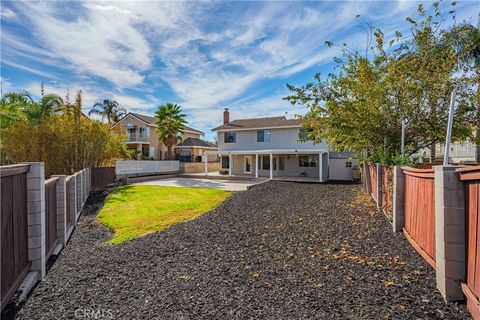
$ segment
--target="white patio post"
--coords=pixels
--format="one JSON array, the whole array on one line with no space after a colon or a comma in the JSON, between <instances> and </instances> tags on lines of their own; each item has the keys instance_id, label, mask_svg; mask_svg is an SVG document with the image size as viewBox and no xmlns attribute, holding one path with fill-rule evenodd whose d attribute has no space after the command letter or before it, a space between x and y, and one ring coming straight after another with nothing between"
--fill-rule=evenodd
<instances>
[{"instance_id":1,"label":"white patio post","mask_svg":"<svg viewBox=\"0 0 480 320\"><path fill-rule=\"evenodd\" d=\"M206 177L208 174L208 157L204 152L203 156L204 160L204 171Z\"/></svg>"},{"instance_id":2,"label":"white patio post","mask_svg":"<svg viewBox=\"0 0 480 320\"><path fill-rule=\"evenodd\" d=\"M324 154L320 153L318 154L319 158L318 162L319 168L319 181L322 182L323 182L323 166L322 155Z\"/></svg>"},{"instance_id":3,"label":"white patio post","mask_svg":"<svg viewBox=\"0 0 480 320\"><path fill-rule=\"evenodd\" d=\"M232 154L230 154L228 155L229 159L229 168L228 175L231 176L232 174L232 169L233 163Z\"/></svg>"},{"instance_id":4,"label":"white patio post","mask_svg":"<svg viewBox=\"0 0 480 320\"><path fill-rule=\"evenodd\" d=\"M256 153L255 156L255 178L258 178L258 169L259 165L258 160L259 160L258 153Z\"/></svg>"},{"instance_id":5,"label":"white patio post","mask_svg":"<svg viewBox=\"0 0 480 320\"><path fill-rule=\"evenodd\" d=\"M270 174L269 179L272 180L273 178L273 155L274 154L270 153L270 164L269 168L270 170Z\"/></svg>"}]
</instances>

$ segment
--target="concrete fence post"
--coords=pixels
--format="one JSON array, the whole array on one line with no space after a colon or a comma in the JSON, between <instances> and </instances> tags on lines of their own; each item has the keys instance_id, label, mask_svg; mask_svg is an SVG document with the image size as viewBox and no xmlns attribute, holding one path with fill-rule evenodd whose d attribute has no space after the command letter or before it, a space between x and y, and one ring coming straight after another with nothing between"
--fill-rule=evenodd
<instances>
[{"instance_id":1,"label":"concrete fence post","mask_svg":"<svg viewBox=\"0 0 480 320\"><path fill-rule=\"evenodd\" d=\"M435 211L436 277L437 287L446 301L464 300L464 296L461 289L461 283L465 278L466 259L465 226L465 205L464 188L463 184L459 179L455 171L456 167L450 166L434 166L435 188Z\"/></svg>"},{"instance_id":2,"label":"concrete fence post","mask_svg":"<svg viewBox=\"0 0 480 320\"><path fill-rule=\"evenodd\" d=\"M364 166L365 183L366 185L367 194L370 195L371 195L372 192L371 187L370 174L369 170L369 166L367 162L364 162L363 166Z\"/></svg>"},{"instance_id":3,"label":"concrete fence post","mask_svg":"<svg viewBox=\"0 0 480 320\"><path fill-rule=\"evenodd\" d=\"M68 195L66 189L66 177L63 175L57 175L52 177L58 177L56 185L56 197L57 201L56 205L57 217L57 233L60 245L61 243L63 247L65 247L67 238L66 234L67 230L66 229L67 225L66 218L67 211L66 204L66 196Z\"/></svg>"},{"instance_id":4,"label":"concrete fence post","mask_svg":"<svg viewBox=\"0 0 480 320\"><path fill-rule=\"evenodd\" d=\"M400 166L394 166L393 169L393 228L393 232L398 232L402 231L405 224L405 175L403 171Z\"/></svg>"},{"instance_id":5,"label":"concrete fence post","mask_svg":"<svg viewBox=\"0 0 480 320\"><path fill-rule=\"evenodd\" d=\"M45 250L46 252L45 207L45 187L44 164L43 162L34 162L32 163L26 163L30 165L30 169L27 175L27 203L28 241L28 259L31 263L30 269L38 274L38 279L41 280L45 277L46 271Z\"/></svg>"},{"instance_id":6,"label":"concrete fence post","mask_svg":"<svg viewBox=\"0 0 480 320\"><path fill-rule=\"evenodd\" d=\"M383 183L382 174L383 174L382 165L378 163L376 165L376 170L377 174L376 177L377 181L376 186L377 204L377 208L381 209L382 207L382 181Z\"/></svg>"},{"instance_id":7,"label":"concrete fence post","mask_svg":"<svg viewBox=\"0 0 480 320\"><path fill-rule=\"evenodd\" d=\"M82 208L82 176L80 172L77 172L75 176L76 176L76 197L77 213L76 220L79 216Z\"/></svg>"},{"instance_id":8,"label":"concrete fence post","mask_svg":"<svg viewBox=\"0 0 480 320\"><path fill-rule=\"evenodd\" d=\"M77 218L76 220L77 214L77 188L76 181L77 183L76 175L71 175L71 183L69 192L70 200L70 210L71 218L73 222L73 226L77 225L76 224Z\"/></svg>"}]
</instances>

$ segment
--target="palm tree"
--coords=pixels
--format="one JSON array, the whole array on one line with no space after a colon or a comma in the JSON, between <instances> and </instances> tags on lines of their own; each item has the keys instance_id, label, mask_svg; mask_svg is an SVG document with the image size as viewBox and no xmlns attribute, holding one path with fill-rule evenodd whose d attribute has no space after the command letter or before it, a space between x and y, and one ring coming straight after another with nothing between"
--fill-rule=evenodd
<instances>
[{"instance_id":1,"label":"palm tree","mask_svg":"<svg viewBox=\"0 0 480 320\"><path fill-rule=\"evenodd\" d=\"M181 141L181 134L183 134L184 126L187 122L185 119L186 115L182 113L181 106L172 103L168 103L158 107L155 114L157 129L159 136L160 141L167 147L167 160L173 160L173 146L177 144L178 141Z\"/></svg>"},{"instance_id":2,"label":"palm tree","mask_svg":"<svg viewBox=\"0 0 480 320\"><path fill-rule=\"evenodd\" d=\"M89 112L88 114L91 115L93 114L101 116L103 121L107 119L108 124L112 124L118 122L127 112L125 108L119 106L118 101L105 99L102 103L96 103Z\"/></svg>"},{"instance_id":3,"label":"palm tree","mask_svg":"<svg viewBox=\"0 0 480 320\"><path fill-rule=\"evenodd\" d=\"M24 113L26 117L29 121L36 122L48 117L52 115L56 112L62 109L64 104L63 100L59 95L55 94L49 94L43 95L43 89L42 91L42 97L39 102L35 102L28 92L25 91L16 93L7 93L2 99L6 105L16 108Z\"/></svg>"}]
</instances>

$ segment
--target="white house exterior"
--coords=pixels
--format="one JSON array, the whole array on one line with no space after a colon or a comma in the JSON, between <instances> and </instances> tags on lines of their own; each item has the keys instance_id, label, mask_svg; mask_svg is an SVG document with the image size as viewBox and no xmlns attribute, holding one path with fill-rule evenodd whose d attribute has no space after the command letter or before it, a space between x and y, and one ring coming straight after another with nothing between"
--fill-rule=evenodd
<instances>
[{"instance_id":1,"label":"white house exterior","mask_svg":"<svg viewBox=\"0 0 480 320\"><path fill-rule=\"evenodd\" d=\"M278 177L302 177L311 178L321 182L326 181L328 177L329 157L329 147L323 142L315 144L311 141L300 142L300 135L304 134L301 124L302 120L279 117L234 120L230 122L228 109L224 110L224 124L214 129L218 136L218 153L221 158L222 169L227 170L229 175L236 175L257 177L267 177L271 179Z\"/></svg>"}]
</instances>

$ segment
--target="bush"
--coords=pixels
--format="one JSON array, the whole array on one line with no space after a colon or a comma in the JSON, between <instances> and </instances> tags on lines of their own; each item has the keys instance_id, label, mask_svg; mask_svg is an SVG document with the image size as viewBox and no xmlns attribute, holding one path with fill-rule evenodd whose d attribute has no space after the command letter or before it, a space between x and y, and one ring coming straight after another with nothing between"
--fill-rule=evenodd
<instances>
[{"instance_id":1,"label":"bush","mask_svg":"<svg viewBox=\"0 0 480 320\"><path fill-rule=\"evenodd\" d=\"M2 158L10 163L25 162L45 162L45 175L62 174L71 174L86 167L95 166L108 166L113 165L117 159L128 158L125 142L125 133L119 129L111 129L109 125L83 117L77 117L67 114L62 115L55 115L43 119L36 124L24 119L17 121L2 131Z\"/></svg>"}]
</instances>

